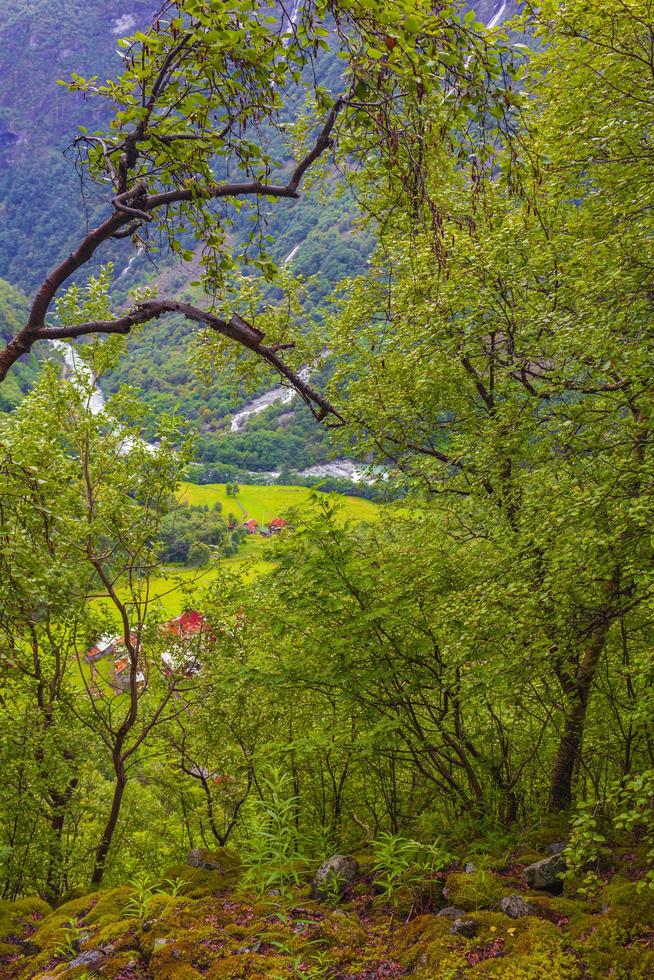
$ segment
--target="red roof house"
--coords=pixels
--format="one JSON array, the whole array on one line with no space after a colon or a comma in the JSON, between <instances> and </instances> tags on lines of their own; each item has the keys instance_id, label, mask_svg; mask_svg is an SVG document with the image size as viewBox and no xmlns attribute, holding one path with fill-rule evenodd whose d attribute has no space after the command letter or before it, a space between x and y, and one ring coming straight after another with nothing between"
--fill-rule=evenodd
<instances>
[{"instance_id":1,"label":"red roof house","mask_svg":"<svg viewBox=\"0 0 654 980\"><path fill-rule=\"evenodd\" d=\"M267 523L269 528L272 532L278 532L282 530L289 525L285 519L277 517Z\"/></svg>"},{"instance_id":2,"label":"red roof house","mask_svg":"<svg viewBox=\"0 0 654 980\"><path fill-rule=\"evenodd\" d=\"M256 534L258 527L258 522L253 518L252 518L244 522L243 526L249 534Z\"/></svg>"},{"instance_id":3,"label":"red roof house","mask_svg":"<svg viewBox=\"0 0 654 980\"><path fill-rule=\"evenodd\" d=\"M193 610L186 610L178 617L167 622L164 627L167 631L176 635L181 639L187 639L202 632L205 622L205 617L200 612Z\"/></svg>"}]
</instances>

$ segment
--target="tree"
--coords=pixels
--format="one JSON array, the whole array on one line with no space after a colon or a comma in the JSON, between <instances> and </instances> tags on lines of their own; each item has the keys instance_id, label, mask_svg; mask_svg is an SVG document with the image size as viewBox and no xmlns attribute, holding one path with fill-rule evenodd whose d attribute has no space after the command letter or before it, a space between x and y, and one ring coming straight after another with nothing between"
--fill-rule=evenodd
<instances>
[{"instance_id":1,"label":"tree","mask_svg":"<svg viewBox=\"0 0 654 980\"><path fill-rule=\"evenodd\" d=\"M607 666L612 715L629 731L628 765L634 765L635 744L648 754L649 727L633 728L634 665L646 640L651 553L646 527L650 515L651 419L650 323L651 151L641 143L653 97L651 73L639 55L652 27L648 19L621 3L576 0L540 20L544 52L505 80L503 109L489 115L488 127L467 135L475 152L469 158L463 147L426 140L411 210L391 210L379 195L370 199L385 226L374 270L350 291L330 345L340 361L332 392L345 388L348 415L358 419L358 451L370 452L428 494L431 518L464 569L473 556L487 563L477 585L453 604L453 663L482 674L510 663L513 684L537 688L544 735L538 735L550 772L549 807L556 811L570 807L576 781L601 778L584 746L600 664ZM517 710L507 704L504 712L495 711L505 793L514 793L526 767L501 715ZM466 707L461 715L461 738L466 738ZM621 712L615 703L621 696L631 705Z\"/></svg>"},{"instance_id":2,"label":"tree","mask_svg":"<svg viewBox=\"0 0 654 980\"><path fill-rule=\"evenodd\" d=\"M191 567L204 567L210 562L212 553L210 548L205 542L197 541L190 547L188 558L188 562Z\"/></svg>"},{"instance_id":3,"label":"tree","mask_svg":"<svg viewBox=\"0 0 654 980\"><path fill-rule=\"evenodd\" d=\"M306 5L300 22L291 24L286 16L269 17L264 0L241 0L227 6L219 0L167 0L150 29L123 43L125 68L121 77L104 84L74 75L71 90L109 103L113 115L106 131L82 132L75 141L81 173L110 195L110 212L48 276L37 290L25 325L0 352L0 380L39 341L71 339L95 335L127 335L136 326L174 312L252 353L279 372L298 392L317 417L344 421L280 354L294 344L284 336L265 341L264 333L236 313L225 316L174 299L146 297L120 316L56 326L48 322L58 291L111 241L132 239L150 247L156 229L174 252L188 256L188 234L201 244L204 287L211 298L224 292L226 275L237 264L226 244L231 215L252 201L257 208L263 200L296 200L305 176L333 147L340 130L356 132L355 140L343 140L343 152L365 159L369 152L392 156L401 171L421 139L425 121L416 100L431 86L450 85L450 106L470 111L471 92L478 91L479 113L487 109L488 79L501 70L498 45L489 45L479 25L460 21L458 4L448 4L436 19L427 0L394 0L390 3L318 0ZM343 90L333 95L315 87L306 112L293 112L316 53L329 51L327 20L334 15L337 45L350 60L349 77L338 81ZM287 135L293 131L304 146L277 182L272 180L273 156L293 156ZM254 261L265 272L272 271L264 249ZM431 57L432 68L425 74L420 65ZM375 135L369 132L371 119L376 120Z\"/></svg>"}]
</instances>

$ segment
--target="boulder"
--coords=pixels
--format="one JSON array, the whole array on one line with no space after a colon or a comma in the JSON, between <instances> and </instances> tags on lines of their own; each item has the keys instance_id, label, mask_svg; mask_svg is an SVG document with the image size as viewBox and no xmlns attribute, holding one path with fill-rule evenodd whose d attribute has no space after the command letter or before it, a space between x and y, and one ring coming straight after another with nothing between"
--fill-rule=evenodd
<instances>
[{"instance_id":1,"label":"boulder","mask_svg":"<svg viewBox=\"0 0 654 980\"><path fill-rule=\"evenodd\" d=\"M437 914L437 917L443 917L448 918L453 920L461 918L465 915L465 911L455 906L447 906L439 911Z\"/></svg>"},{"instance_id":2,"label":"boulder","mask_svg":"<svg viewBox=\"0 0 654 980\"><path fill-rule=\"evenodd\" d=\"M192 867L225 873L232 869L234 865L234 858L229 853L222 850L211 850L200 848L194 848L189 853L187 860L188 865Z\"/></svg>"},{"instance_id":3,"label":"boulder","mask_svg":"<svg viewBox=\"0 0 654 980\"><path fill-rule=\"evenodd\" d=\"M457 918L454 922L450 931L452 934L464 937L465 938L472 938L476 935L477 929L477 925L473 920L461 918Z\"/></svg>"},{"instance_id":4,"label":"boulder","mask_svg":"<svg viewBox=\"0 0 654 980\"><path fill-rule=\"evenodd\" d=\"M513 919L517 919L534 914L533 908L527 903L521 895L517 894L512 894L501 899L500 904L500 910Z\"/></svg>"},{"instance_id":5,"label":"boulder","mask_svg":"<svg viewBox=\"0 0 654 980\"><path fill-rule=\"evenodd\" d=\"M336 891L341 892L344 886L352 882L359 873L359 864L353 857L341 855L334 855L321 864L316 873L312 884L311 893L312 898L325 899Z\"/></svg>"},{"instance_id":6,"label":"boulder","mask_svg":"<svg viewBox=\"0 0 654 980\"><path fill-rule=\"evenodd\" d=\"M561 876L566 870L567 866L563 857L558 854L538 861L526 867L523 873L527 884L534 889L547 891L553 894L561 894L563 887Z\"/></svg>"},{"instance_id":7,"label":"boulder","mask_svg":"<svg viewBox=\"0 0 654 980\"><path fill-rule=\"evenodd\" d=\"M101 950L90 950L81 953L72 960L68 965L68 969L71 969L81 967L92 969L96 968L103 960L105 955Z\"/></svg>"},{"instance_id":8,"label":"boulder","mask_svg":"<svg viewBox=\"0 0 654 980\"><path fill-rule=\"evenodd\" d=\"M546 853L551 856L555 856L560 854L564 851L567 846L567 841L557 841L559 842L554 842L547 846Z\"/></svg>"}]
</instances>

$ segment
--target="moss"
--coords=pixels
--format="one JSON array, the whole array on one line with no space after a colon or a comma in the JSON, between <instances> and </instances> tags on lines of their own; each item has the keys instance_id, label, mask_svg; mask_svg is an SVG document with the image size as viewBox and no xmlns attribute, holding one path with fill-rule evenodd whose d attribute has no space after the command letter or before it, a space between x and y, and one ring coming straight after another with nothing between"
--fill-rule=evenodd
<instances>
[{"instance_id":1,"label":"moss","mask_svg":"<svg viewBox=\"0 0 654 980\"><path fill-rule=\"evenodd\" d=\"M35 923L51 913L52 909L45 901L36 897L29 897L13 902L0 900L0 940L16 935L23 935L26 929L32 927Z\"/></svg>"},{"instance_id":2,"label":"moss","mask_svg":"<svg viewBox=\"0 0 654 980\"><path fill-rule=\"evenodd\" d=\"M528 915L525 919L516 920L506 928L506 938L505 942L507 954L516 954L520 956L533 953L545 953L555 954L563 951L568 944L565 936L554 924Z\"/></svg>"},{"instance_id":3,"label":"moss","mask_svg":"<svg viewBox=\"0 0 654 980\"><path fill-rule=\"evenodd\" d=\"M20 954L22 950L20 946L7 942L0 942L0 961L6 958L12 957Z\"/></svg>"},{"instance_id":4,"label":"moss","mask_svg":"<svg viewBox=\"0 0 654 980\"><path fill-rule=\"evenodd\" d=\"M654 923L654 890L647 887L639 890L637 882L632 882L620 876L615 876L603 891L602 900L616 918L626 927L632 929L651 929Z\"/></svg>"},{"instance_id":5,"label":"moss","mask_svg":"<svg viewBox=\"0 0 654 980\"><path fill-rule=\"evenodd\" d=\"M634 947L630 948L616 947L610 950L599 950L591 946L581 954L589 976L596 977L610 977L614 980L650 980L654 973L654 954L651 950Z\"/></svg>"},{"instance_id":6,"label":"moss","mask_svg":"<svg viewBox=\"0 0 654 980\"><path fill-rule=\"evenodd\" d=\"M124 910L129 900L134 893L134 889L129 884L101 891L93 896L95 900L92 907L84 917L85 924L105 926L123 917Z\"/></svg>"},{"instance_id":7,"label":"moss","mask_svg":"<svg viewBox=\"0 0 654 980\"><path fill-rule=\"evenodd\" d=\"M586 914L592 910L591 905L559 896L555 897L538 892L523 892L524 899L544 918L566 918L570 920Z\"/></svg>"},{"instance_id":8,"label":"moss","mask_svg":"<svg viewBox=\"0 0 654 980\"><path fill-rule=\"evenodd\" d=\"M71 921L77 922L88 908L88 901L82 900L62 906L45 918L31 937L29 939L42 950L48 950L60 945L66 938L65 933Z\"/></svg>"},{"instance_id":9,"label":"moss","mask_svg":"<svg viewBox=\"0 0 654 980\"><path fill-rule=\"evenodd\" d=\"M432 943L428 946L419 959L417 968L414 973L415 980L433 980L437 977L441 980L457 980L461 977L467 975L469 965L463 951L455 948L455 944L450 941L447 945L439 942Z\"/></svg>"},{"instance_id":10,"label":"moss","mask_svg":"<svg viewBox=\"0 0 654 980\"><path fill-rule=\"evenodd\" d=\"M199 925L192 930L188 929L153 937L151 947L150 969L154 976L175 976L174 971L184 967L205 971L210 967L223 952L223 942L220 934L211 925Z\"/></svg>"},{"instance_id":11,"label":"moss","mask_svg":"<svg viewBox=\"0 0 654 980\"><path fill-rule=\"evenodd\" d=\"M532 827L523 835L523 840L536 849L541 849L540 857L546 856L542 853L551 843L567 840L569 832L569 816L564 812L553 814L549 814L538 823Z\"/></svg>"},{"instance_id":12,"label":"moss","mask_svg":"<svg viewBox=\"0 0 654 980\"><path fill-rule=\"evenodd\" d=\"M506 890L506 885L490 872L485 870L478 870L470 874L457 872L449 874L446 880L445 887L448 904L453 905L467 911L474 911L480 909L489 909L497 906Z\"/></svg>"},{"instance_id":13,"label":"moss","mask_svg":"<svg viewBox=\"0 0 654 980\"><path fill-rule=\"evenodd\" d=\"M570 939L574 941L580 949L587 945L599 948L612 948L618 945L622 945L629 940L629 931L622 925L618 919L611 915L595 916L587 914L579 917L569 924L568 933Z\"/></svg>"},{"instance_id":14,"label":"moss","mask_svg":"<svg viewBox=\"0 0 654 980\"><path fill-rule=\"evenodd\" d=\"M321 941L327 947L355 947L366 943L366 935L357 918L342 912L335 912L320 921L311 938Z\"/></svg>"},{"instance_id":15,"label":"moss","mask_svg":"<svg viewBox=\"0 0 654 980\"><path fill-rule=\"evenodd\" d=\"M198 899L223 894L233 883L234 874L230 873L226 874L222 872L199 868L192 868L185 865L178 865L169 869L166 876L176 880L180 880L184 883L180 894L188 898Z\"/></svg>"},{"instance_id":16,"label":"moss","mask_svg":"<svg viewBox=\"0 0 654 980\"><path fill-rule=\"evenodd\" d=\"M210 980L241 980L246 977L252 980L270 980L271 976L278 978L292 978L298 976L289 957L278 955L237 954L224 957L211 968L205 976Z\"/></svg>"},{"instance_id":17,"label":"moss","mask_svg":"<svg viewBox=\"0 0 654 980\"><path fill-rule=\"evenodd\" d=\"M133 948L137 945L134 933L135 927L133 920L120 920L103 923L84 944L84 949L99 949L111 944L112 948L119 950L126 948Z\"/></svg>"},{"instance_id":18,"label":"moss","mask_svg":"<svg viewBox=\"0 0 654 980\"><path fill-rule=\"evenodd\" d=\"M141 965L138 956L131 950L118 953L102 964L101 973L103 980L115 980L126 975L129 976L135 976L130 971L130 964L134 964ZM143 972L136 975L145 975Z\"/></svg>"},{"instance_id":19,"label":"moss","mask_svg":"<svg viewBox=\"0 0 654 980\"><path fill-rule=\"evenodd\" d=\"M489 959L484 961L474 968L474 977L502 978L506 980L562 980L582 980L584 974L572 954L563 952L553 954L546 951L535 951L528 954L506 957Z\"/></svg>"},{"instance_id":20,"label":"moss","mask_svg":"<svg viewBox=\"0 0 654 980\"><path fill-rule=\"evenodd\" d=\"M197 980L201 978L205 975L198 971L191 966L175 964L177 965L170 967L165 967L150 974L154 980Z\"/></svg>"},{"instance_id":21,"label":"moss","mask_svg":"<svg viewBox=\"0 0 654 980\"><path fill-rule=\"evenodd\" d=\"M538 861L543 859L546 855L542 851L538 851L529 846L517 848L516 855L521 865L527 866Z\"/></svg>"}]
</instances>

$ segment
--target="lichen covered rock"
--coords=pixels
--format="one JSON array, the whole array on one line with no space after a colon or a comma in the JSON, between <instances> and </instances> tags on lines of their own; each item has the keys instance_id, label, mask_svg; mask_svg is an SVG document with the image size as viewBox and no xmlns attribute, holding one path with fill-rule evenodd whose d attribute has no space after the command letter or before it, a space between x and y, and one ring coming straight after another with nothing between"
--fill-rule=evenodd
<instances>
[{"instance_id":1,"label":"lichen covered rock","mask_svg":"<svg viewBox=\"0 0 654 980\"><path fill-rule=\"evenodd\" d=\"M561 894L563 890L562 874L568 869L565 860L561 854L556 854L530 864L524 870L524 877L528 885L532 888L549 892L553 894Z\"/></svg>"},{"instance_id":2,"label":"lichen covered rock","mask_svg":"<svg viewBox=\"0 0 654 980\"><path fill-rule=\"evenodd\" d=\"M355 858L343 855L334 855L322 863L316 872L311 889L312 898L323 899L330 897L334 892L342 891L343 887L352 882L359 873L359 864Z\"/></svg>"}]
</instances>

